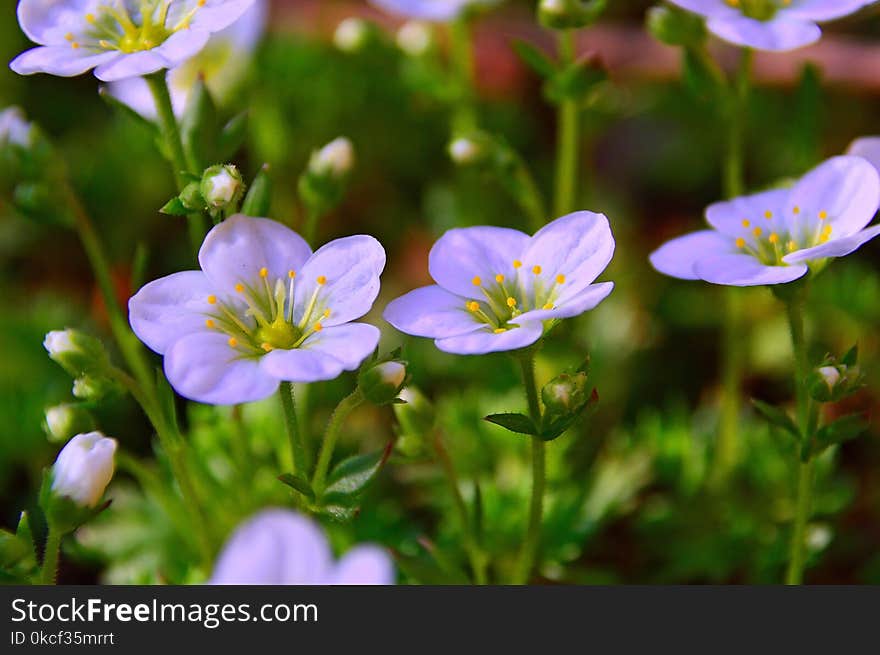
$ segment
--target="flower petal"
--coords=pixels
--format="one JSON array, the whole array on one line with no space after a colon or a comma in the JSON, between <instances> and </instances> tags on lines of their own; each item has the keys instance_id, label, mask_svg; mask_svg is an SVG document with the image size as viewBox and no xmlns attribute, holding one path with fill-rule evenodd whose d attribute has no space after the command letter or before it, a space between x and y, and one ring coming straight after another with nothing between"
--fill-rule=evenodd
<instances>
[{"instance_id":1,"label":"flower petal","mask_svg":"<svg viewBox=\"0 0 880 655\"><path fill-rule=\"evenodd\" d=\"M515 276L513 261L520 258L529 243L529 236L519 231L507 228L487 226L465 228L456 228L448 231L434 244L429 256L429 270L432 277L439 285L447 290L465 297L473 297L475 293L474 278L491 281L499 273L511 278Z\"/></svg>"},{"instance_id":2,"label":"flower petal","mask_svg":"<svg viewBox=\"0 0 880 655\"><path fill-rule=\"evenodd\" d=\"M443 338L471 332L483 326L466 308L464 299L447 291L438 285L433 285L416 289L392 301L386 308L383 315L385 319L399 331L415 336L435 338Z\"/></svg>"},{"instance_id":3,"label":"flower petal","mask_svg":"<svg viewBox=\"0 0 880 655\"><path fill-rule=\"evenodd\" d=\"M716 284L735 286L753 286L786 283L793 281L803 276L808 270L808 266L801 264L797 264L789 266L768 266L763 264L753 256L744 254L731 254L705 258L697 261L694 267L696 274L704 281Z\"/></svg>"},{"instance_id":4,"label":"flower petal","mask_svg":"<svg viewBox=\"0 0 880 655\"><path fill-rule=\"evenodd\" d=\"M332 241L319 248L303 266L297 276L294 309L294 321L299 322L308 308L315 293L317 299L313 314L317 318L326 310L330 310L330 315L320 321L326 327L342 324L362 316L369 311L378 294L380 286L380 277L385 265L385 252L380 243L371 236L357 235Z\"/></svg>"},{"instance_id":5,"label":"flower petal","mask_svg":"<svg viewBox=\"0 0 880 655\"><path fill-rule=\"evenodd\" d=\"M784 262L791 264L829 258L845 256L853 252L869 241L880 235L880 225L876 225L846 237L832 240L820 245L791 253L783 258Z\"/></svg>"},{"instance_id":6,"label":"flower petal","mask_svg":"<svg viewBox=\"0 0 880 655\"><path fill-rule=\"evenodd\" d=\"M513 328L499 334L494 333L490 328L483 329L467 334L436 340L435 345L442 351L455 354L474 355L505 351L516 350L530 345L537 341L543 335L543 327L541 321L522 321L517 328Z\"/></svg>"},{"instance_id":7,"label":"flower petal","mask_svg":"<svg viewBox=\"0 0 880 655\"><path fill-rule=\"evenodd\" d=\"M864 137L854 140L847 150L847 155L862 157L868 161L880 172L880 136L872 136L870 137Z\"/></svg>"},{"instance_id":8,"label":"flower petal","mask_svg":"<svg viewBox=\"0 0 880 655\"><path fill-rule=\"evenodd\" d=\"M385 11L411 19L446 22L454 19L468 4L476 4L477 0L370 0L370 2Z\"/></svg>"},{"instance_id":9,"label":"flower petal","mask_svg":"<svg viewBox=\"0 0 880 655\"><path fill-rule=\"evenodd\" d=\"M169 67L168 61L155 50L146 50L118 56L114 59L96 68L95 75L99 80L109 82L136 76L143 76Z\"/></svg>"},{"instance_id":10,"label":"flower petal","mask_svg":"<svg viewBox=\"0 0 880 655\"><path fill-rule=\"evenodd\" d=\"M376 348L380 338L380 331L375 326L363 323L349 323L343 325L327 328L308 337L302 345L303 349L326 354L333 357L341 362L345 370L355 370Z\"/></svg>"},{"instance_id":11,"label":"flower petal","mask_svg":"<svg viewBox=\"0 0 880 655\"><path fill-rule=\"evenodd\" d=\"M116 52L105 52L97 54L84 48L75 51L68 45L38 47L26 51L17 56L10 64L10 68L17 73L23 75L42 73L65 77L77 76L97 66L110 64L123 56Z\"/></svg>"},{"instance_id":12,"label":"flower petal","mask_svg":"<svg viewBox=\"0 0 880 655\"><path fill-rule=\"evenodd\" d=\"M271 219L249 217L239 214L227 219L208 233L199 252L199 263L218 292L231 294L238 282L251 283L259 278L259 272L262 267L268 268L270 280L280 279L287 280L290 269L299 272L311 254L311 250L305 240L292 230Z\"/></svg>"},{"instance_id":13,"label":"flower petal","mask_svg":"<svg viewBox=\"0 0 880 655\"><path fill-rule=\"evenodd\" d=\"M189 29L176 32L160 45L151 51L166 59L168 69L174 67L200 52L208 42L211 35L209 31L194 27Z\"/></svg>"},{"instance_id":14,"label":"flower petal","mask_svg":"<svg viewBox=\"0 0 880 655\"><path fill-rule=\"evenodd\" d=\"M687 280L695 280L700 278L694 269L696 263L701 259L714 256L734 253L735 247L730 238L725 237L714 230L706 230L696 232L668 241L650 255L650 262L657 271L670 276Z\"/></svg>"},{"instance_id":15,"label":"flower petal","mask_svg":"<svg viewBox=\"0 0 880 655\"><path fill-rule=\"evenodd\" d=\"M821 36L821 29L812 22L784 18L779 16L771 20L761 21L740 15L736 17L722 17L710 19L707 26L710 31L720 38L733 44L768 51L787 51L815 43Z\"/></svg>"},{"instance_id":16,"label":"flower petal","mask_svg":"<svg viewBox=\"0 0 880 655\"><path fill-rule=\"evenodd\" d=\"M565 276L560 302L577 295L595 280L607 266L613 256L615 244L606 216L588 211L580 211L556 219L541 229L533 236L522 257L523 271L531 271L534 266L541 266L541 279L553 280L560 274ZM524 280L528 287L538 278L526 272Z\"/></svg>"},{"instance_id":17,"label":"flower petal","mask_svg":"<svg viewBox=\"0 0 880 655\"><path fill-rule=\"evenodd\" d=\"M790 194L790 189L774 189L712 204L706 210L706 221L718 231L735 239L741 237L751 242L754 238L752 231L755 227L761 227L764 232L774 231L774 225L780 224L779 232L788 229L784 221L786 202Z\"/></svg>"},{"instance_id":18,"label":"flower petal","mask_svg":"<svg viewBox=\"0 0 880 655\"><path fill-rule=\"evenodd\" d=\"M332 570L332 558L329 545L321 530L314 522L291 511L282 509L269 509L261 512L238 527L225 545L217 561L209 584L220 585L305 585L326 584Z\"/></svg>"},{"instance_id":19,"label":"flower petal","mask_svg":"<svg viewBox=\"0 0 880 655\"><path fill-rule=\"evenodd\" d=\"M217 333L200 332L187 335L175 341L165 354L164 365L165 374L174 389L183 397L207 404L228 405L255 401L268 397L278 389L278 380L262 371L259 358L246 356L229 346L227 336Z\"/></svg>"},{"instance_id":20,"label":"flower petal","mask_svg":"<svg viewBox=\"0 0 880 655\"><path fill-rule=\"evenodd\" d=\"M178 339L188 334L205 331L206 315L210 313L211 307L207 300L212 291L212 287L204 273L200 271L186 271L176 273L149 283L140 289L129 301L129 319L132 329L140 340L157 353L162 354Z\"/></svg>"},{"instance_id":21,"label":"flower petal","mask_svg":"<svg viewBox=\"0 0 880 655\"><path fill-rule=\"evenodd\" d=\"M204 29L210 32L216 32L226 28L234 23L254 4L254 0L208 0L206 4L198 9L191 21L192 28Z\"/></svg>"},{"instance_id":22,"label":"flower petal","mask_svg":"<svg viewBox=\"0 0 880 655\"><path fill-rule=\"evenodd\" d=\"M322 351L297 348L289 350L276 349L263 356L260 361L260 365L263 372L277 381L302 382L312 382L336 379L344 369L344 364L338 359Z\"/></svg>"},{"instance_id":23,"label":"flower petal","mask_svg":"<svg viewBox=\"0 0 880 655\"><path fill-rule=\"evenodd\" d=\"M837 238L849 236L861 230L870 222L880 205L880 176L871 164L861 157L837 156L824 162L806 174L794 187L788 201L788 207L798 207L802 215L811 220L807 227L811 235L819 230L819 212L826 212L830 223L833 228L832 237Z\"/></svg>"},{"instance_id":24,"label":"flower petal","mask_svg":"<svg viewBox=\"0 0 880 655\"><path fill-rule=\"evenodd\" d=\"M394 568L388 553L380 548L368 545L361 545L350 550L337 563L328 583L334 585L392 585L395 579Z\"/></svg>"},{"instance_id":25,"label":"flower petal","mask_svg":"<svg viewBox=\"0 0 880 655\"><path fill-rule=\"evenodd\" d=\"M516 318L517 321L527 321L557 319L562 319L577 316L596 307L600 303L611 293L614 287L614 282L604 282L590 285L583 289L579 293L564 300L557 301L555 308L550 310L535 310L524 313Z\"/></svg>"},{"instance_id":26,"label":"flower petal","mask_svg":"<svg viewBox=\"0 0 880 655\"><path fill-rule=\"evenodd\" d=\"M84 24L85 10L72 3L62 3L57 0L20 0L17 9L17 16L20 27L30 40L43 45L66 45L69 51L71 46L65 41L64 36L67 32L79 33Z\"/></svg>"},{"instance_id":27,"label":"flower petal","mask_svg":"<svg viewBox=\"0 0 880 655\"><path fill-rule=\"evenodd\" d=\"M849 15L874 2L876 0L798 0L779 10L786 18L790 17L819 22L834 20Z\"/></svg>"}]
</instances>

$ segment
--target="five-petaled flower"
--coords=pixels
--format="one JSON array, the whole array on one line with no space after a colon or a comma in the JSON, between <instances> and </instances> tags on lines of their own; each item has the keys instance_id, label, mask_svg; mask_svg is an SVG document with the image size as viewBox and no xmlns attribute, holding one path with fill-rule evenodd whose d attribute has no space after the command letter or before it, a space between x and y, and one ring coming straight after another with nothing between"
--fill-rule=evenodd
<instances>
[{"instance_id":1,"label":"five-petaled flower","mask_svg":"<svg viewBox=\"0 0 880 655\"><path fill-rule=\"evenodd\" d=\"M385 265L385 251L376 239L363 235L342 238L328 243L313 253L303 238L290 229L269 219L236 215L210 230L199 252L200 271L178 272L145 285L129 302L130 323L137 336L154 351L164 355L164 369L169 382L184 397L210 404L232 404L258 400L273 394L281 381L308 382L333 379L345 370L355 370L376 347L380 336L375 326L352 322L369 311L379 291L379 277Z\"/></svg>"},{"instance_id":2,"label":"five-petaled flower","mask_svg":"<svg viewBox=\"0 0 880 655\"><path fill-rule=\"evenodd\" d=\"M488 4L496 0L369 0L373 4L390 13L397 14L411 19L444 22L450 21L458 17L464 10L473 5Z\"/></svg>"},{"instance_id":3,"label":"five-petaled flower","mask_svg":"<svg viewBox=\"0 0 880 655\"><path fill-rule=\"evenodd\" d=\"M874 0L668 0L673 4L706 17L708 29L718 37L735 45L768 51L786 51L802 47L815 42L821 37L821 30L817 24L847 16L874 2Z\"/></svg>"},{"instance_id":4,"label":"five-petaled flower","mask_svg":"<svg viewBox=\"0 0 880 655\"><path fill-rule=\"evenodd\" d=\"M370 545L359 545L351 549L339 560L335 562L329 545L319 526L313 521L290 510L270 509L261 512L238 527L225 546L219 557L209 583L219 585L388 585L394 584L394 570L389 555L379 547Z\"/></svg>"},{"instance_id":5,"label":"five-petaled flower","mask_svg":"<svg viewBox=\"0 0 880 655\"><path fill-rule=\"evenodd\" d=\"M524 348L536 342L557 320L578 315L597 306L613 290L613 282L592 284L612 259L615 245L607 218L602 214L580 211L555 220L531 236L513 229L497 227L477 227L453 229L444 234L432 248L429 258L430 274L437 284L417 289L391 302L383 315L396 329L411 335L434 338L438 349L456 354L479 354Z\"/></svg>"},{"instance_id":6,"label":"five-petaled flower","mask_svg":"<svg viewBox=\"0 0 880 655\"><path fill-rule=\"evenodd\" d=\"M809 172L790 189L776 189L711 205L706 212L706 219L713 229L700 231L669 241L650 255L651 263L659 272L682 279L698 279L717 284L739 286L769 285L791 282L805 275L812 267L818 269L830 258L847 255L880 234L880 224L866 228L880 206L880 177L872 165L861 157L839 156L828 160Z\"/></svg>"},{"instance_id":7,"label":"five-petaled flower","mask_svg":"<svg viewBox=\"0 0 880 655\"><path fill-rule=\"evenodd\" d=\"M60 76L76 76L94 68L96 77L107 82L149 74L163 69L172 68L196 54L206 45L211 34L230 26L250 7L254 0L21 0L18 6L18 21L25 35L40 46L22 53L9 66L19 74L47 73Z\"/></svg>"}]
</instances>

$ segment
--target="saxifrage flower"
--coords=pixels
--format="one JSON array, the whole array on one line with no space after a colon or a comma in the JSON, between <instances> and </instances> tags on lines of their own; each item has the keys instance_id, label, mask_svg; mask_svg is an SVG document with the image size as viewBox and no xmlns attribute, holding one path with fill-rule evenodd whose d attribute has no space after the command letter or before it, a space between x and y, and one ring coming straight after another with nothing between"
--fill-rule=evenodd
<instances>
[{"instance_id":1,"label":"saxifrage flower","mask_svg":"<svg viewBox=\"0 0 880 655\"><path fill-rule=\"evenodd\" d=\"M225 29L241 17L255 0L20 0L17 11L19 24L27 36L40 46L22 53L11 62L10 67L19 74L47 73L60 76L76 76L94 68L96 77L104 81L113 81L147 74L176 66L199 52L207 43L212 33Z\"/></svg>"},{"instance_id":2,"label":"saxifrage flower","mask_svg":"<svg viewBox=\"0 0 880 655\"><path fill-rule=\"evenodd\" d=\"M693 280L698 279L717 284L739 286L769 285L791 282L805 275L811 267L821 267L826 259L847 255L880 234L880 224L866 228L880 206L880 177L872 165L862 157L838 156L828 160L809 172L790 189L776 189L711 205L706 212L706 218L712 229L695 232L668 242L650 255L651 263L658 271L677 278Z\"/></svg>"},{"instance_id":3,"label":"saxifrage flower","mask_svg":"<svg viewBox=\"0 0 880 655\"><path fill-rule=\"evenodd\" d=\"M445 22L453 20L471 5L490 4L494 0L369 0L372 4L388 12L412 19Z\"/></svg>"},{"instance_id":4,"label":"saxifrage flower","mask_svg":"<svg viewBox=\"0 0 880 655\"><path fill-rule=\"evenodd\" d=\"M555 321L578 315L597 306L614 289L611 282L592 284L612 259L615 245L607 218L603 214L581 211L557 219L531 236L513 229L497 227L476 227L452 229L439 239L430 251L429 272L437 284L414 290L390 303L384 313L385 319L401 332L417 336L434 338L438 349L456 354L479 354L523 348L536 342Z\"/></svg>"},{"instance_id":5,"label":"saxifrage flower","mask_svg":"<svg viewBox=\"0 0 880 655\"><path fill-rule=\"evenodd\" d=\"M668 0L674 4L707 18L707 28L718 37L735 45L768 51L787 51L815 43L821 36L821 30L817 24L838 19L853 13L875 1L873 0Z\"/></svg>"},{"instance_id":6,"label":"saxifrage flower","mask_svg":"<svg viewBox=\"0 0 880 655\"><path fill-rule=\"evenodd\" d=\"M290 510L269 509L261 512L244 523L236 530L221 552L209 583L219 585L388 585L394 584L394 570L389 555L379 547L361 544L350 550L339 560L335 562L329 545L319 526L313 521Z\"/></svg>"},{"instance_id":7,"label":"saxifrage flower","mask_svg":"<svg viewBox=\"0 0 880 655\"><path fill-rule=\"evenodd\" d=\"M304 239L290 229L270 219L234 215L210 231L199 252L200 271L178 272L145 285L129 302L130 323L137 336L154 351L164 355L164 369L169 382L182 396L209 404L232 404L258 400L272 394L282 381L305 382L333 379L345 370L354 370L378 345L379 331L375 326L352 322L369 311L379 291L379 277L385 265L385 250L372 236L359 235L334 240L313 253Z\"/></svg>"}]
</instances>

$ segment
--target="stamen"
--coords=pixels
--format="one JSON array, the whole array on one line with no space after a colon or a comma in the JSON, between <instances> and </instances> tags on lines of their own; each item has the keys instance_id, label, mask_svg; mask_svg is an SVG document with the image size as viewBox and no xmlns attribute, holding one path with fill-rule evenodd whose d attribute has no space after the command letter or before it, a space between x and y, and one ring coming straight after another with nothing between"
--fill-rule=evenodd
<instances>
[{"instance_id":1,"label":"stamen","mask_svg":"<svg viewBox=\"0 0 880 655\"><path fill-rule=\"evenodd\" d=\"M514 260L513 263L513 267L516 269L518 269L522 267L522 262L519 260Z\"/></svg>"},{"instance_id":2,"label":"stamen","mask_svg":"<svg viewBox=\"0 0 880 655\"><path fill-rule=\"evenodd\" d=\"M742 222L742 226L745 228L749 228L751 225L751 223L749 219L743 219Z\"/></svg>"},{"instance_id":3,"label":"stamen","mask_svg":"<svg viewBox=\"0 0 880 655\"><path fill-rule=\"evenodd\" d=\"M244 293L244 285L241 283L237 283L234 288L237 293Z\"/></svg>"},{"instance_id":4,"label":"stamen","mask_svg":"<svg viewBox=\"0 0 880 655\"><path fill-rule=\"evenodd\" d=\"M774 232L775 233L771 233L768 237L768 241L772 244L776 244L779 242L779 238L778 234Z\"/></svg>"},{"instance_id":5,"label":"stamen","mask_svg":"<svg viewBox=\"0 0 880 655\"><path fill-rule=\"evenodd\" d=\"M543 305L542 309L545 310L551 310L555 307L554 306L551 302L547 302L547 303Z\"/></svg>"},{"instance_id":6,"label":"stamen","mask_svg":"<svg viewBox=\"0 0 880 655\"><path fill-rule=\"evenodd\" d=\"M268 277L268 270L266 267L262 267L259 271L259 276L264 279Z\"/></svg>"},{"instance_id":7,"label":"stamen","mask_svg":"<svg viewBox=\"0 0 880 655\"><path fill-rule=\"evenodd\" d=\"M736 239L736 246L741 249L745 247L746 243L745 239L741 237Z\"/></svg>"},{"instance_id":8,"label":"stamen","mask_svg":"<svg viewBox=\"0 0 880 655\"><path fill-rule=\"evenodd\" d=\"M328 307L323 313L323 317L325 318L329 318L331 315L331 311Z\"/></svg>"},{"instance_id":9,"label":"stamen","mask_svg":"<svg viewBox=\"0 0 880 655\"><path fill-rule=\"evenodd\" d=\"M793 214L797 215L800 214L801 211L799 206L794 206L792 212L793 210Z\"/></svg>"},{"instance_id":10,"label":"stamen","mask_svg":"<svg viewBox=\"0 0 880 655\"><path fill-rule=\"evenodd\" d=\"M818 213L818 215L819 219L825 221L828 217L828 215L827 211L823 210Z\"/></svg>"},{"instance_id":11,"label":"stamen","mask_svg":"<svg viewBox=\"0 0 880 655\"><path fill-rule=\"evenodd\" d=\"M769 210L767 210L764 212L764 216L767 220L771 220L773 217L773 212Z\"/></svg>"},{"instance_id":12,"label":"stamen","mask_svg":"<svg viewBox=\"0 0 880 655\"><path fill-rule=\"evenodd\" d=\"M467 309L472 312L476 312L478 311L480 307L478 302L474 301L470 301L466 303L466 305Z\"/></svg>"},{"instance_id":13,"label":"stamen","mask_svg":"<svg viewBox=\"0 0 880 655\"><path fill-rule=\"evenodd\" d=\"M238 343L237 339L234 337L230 337L228 340L228 345L233 348L237 347Z\"/></svg>"},{"instance_id":14,"label":"stamen","mask_svg":"<svg viewBox=\"0 0 880 655\"><path fill-rule=\"evenodd\" d=\"M273 349L272 345L266 342L265 342L261 344L261 348L267 353L272 351Z\"/></svg>"},{"instance_id":15,"label":"stamen","mask_svg":"<svg viewBox=\"0 0 880 655\"><path fill-rule=\"evenodd\" d=\"M506 301L508 307L512 308L516 307L517 303L516 299L512 297L508 297Z\"/></svg>"},{"instance_id":16,"label":"stamen","mask_svg":"<svg viewBox=\"0 0 880 655\"><path fill-rule=\"evenodd\" d=\"M327 280L326 276L320 275L319 275L316 280L317 284L322 286L326 284Z\"/></svg>"},{"instance_id":17,"label":"stamen","mask_svg":"<svg viewBox=\"0 0 880 655\"><path fill-rule=\"evenodd\" d=\"M314 332L319 332L323 330L323 326L321 322L316 322L313 327Z\"/></svg>"},{"instance_id":18,"label":"stamen","mask_svg":"<svg viewBox=\"0 0 880 655\"><path fill-rule=\"evenodd\" d=\"M288 272L288 276L290 279L294 279L296 276L296 271L292 270L289 270Z\"/></svg>"},{"instance_id":19,"label":"stamen","mask_svg":"<svg viewBox=\"0 0 880 655\"><path fill-rule=\"evenodd\" d=\"M556 283L560 285L565 283L566 279L565 275L561 274L560 274L556 276Z\"/></svg>"},{"instance_id":20,"label":"stamen","mask_svg":"<svg viewBox=\"0 0 880 655\"><path fill-rule=\"evenodd\" d=\"M79 43L78 43L74 41L71 44L72 49L79 49L80 47Z\"/></svg>"},{"instance_id":21,"label":"stamen","mask_svg":"<svg viewBox=\"0 0 880 655\"><path fill-rule=\"evenodd\" d=\"M540 275L542 271L542 269L540 265L536 265L532 268L532 272L536 275Z\"/></svg>"},{"instance_id":22,"label":"stamen","mask_svg":"<svg viewBox=\"0 0 880 655\"><path fill-rule=\"evenodd\" d=\"M96 19L94 15L95 14L88 13L85 15L85 19L88 23L93 24L95 23Z\"/></svg>"},{"instance_id":23,"label":"stamen","mask_svg":"<svg viewBox=\"0 0 880 655\"><path fill-rule=\"evenodd\" d=\"M496 328L493 330L494 334L501 334L507 331L507 329L505 328Z\"/></svg>"},{"instance_id":24,"label":"stamen","mask_svg":"<svg viewBox=\"0 0 880 655\"><path fill-rule=\"evenodd\" d=\"M791 252L797 250L797 244L794 240L790 240L787 245L788 250Z\"/></svg>"},{"instance_id":25,"label":"stamen","mask_svg":"<svg viewBox=\"0 0 880 655\"><path fill-rule=\"evenodd\" d=\"M210 329L213 329L215 326L215 321L211 319L207 319L205 322L205 326Z\"/></svg>"},{"instance_id":26,"label":"stamen","mask_svg":"<svg viewBox=\"0 0 880 655\"><path fill-rule=\"evenodd\" d=\"M68 41L73 41L75 38L73 34L69 32L63 37Z\"/></svg>"},{"instance_id":27,"label":"stamen","mask_svg":"<svg viewBox=\"0 0 880 655\"><path fill-rule=\"evenodd\" d=\"M504 282L505 278L503 274L497 274L495 277L496 282L500 283L499 284Z\"/></svg>"},{"instance_id":28,"label":"stamen","mask_svg":"<svg viewBox=\"0 0 880 655\"><path fill-rule=\"evenodd\" d=\"M213 294L208 296L207 301L209 304L213 305L217 303L217 297Z\"/></svg>"},{"instance_id":29,"label":"stamen","mask_svg":"<svg viewBox=\"0 0 880 655\"><path fill-rule=\"evenodd\" d=\"M758 227L755 227L753 231L753 235L756 237L760 237L762 233L762 228Z\"/></svg>"},{"instance_id":30,"label":"stamen","mask_svg":"<svg viewBox=\"0 0 880 655\"><path fill-rule=\"evenodd\" d=\"M475 286L481 286L482 281L480 277L479 276L475 276L472 280L472 284Z\"/></svg>"}]
</instances>

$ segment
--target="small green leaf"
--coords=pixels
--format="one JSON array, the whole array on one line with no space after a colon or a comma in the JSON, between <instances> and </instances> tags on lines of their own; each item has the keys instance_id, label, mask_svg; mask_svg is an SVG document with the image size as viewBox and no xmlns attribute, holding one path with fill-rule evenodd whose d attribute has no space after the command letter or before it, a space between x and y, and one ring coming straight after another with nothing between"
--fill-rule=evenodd
<instances>
[{"instance_id":1,"label":"small green leaf","mask_svg":"<svg viewBox=\"0 0 880 655\"><path fill-rule=\"evenodd\" d=\"M827 425L820 428L816 435L816 440L819 447L819 452L833 445L842 443L853 439L859 436L867 430L870 424L862 414L851 414L842 417Z\"/></svg>"},{"instance_id":2,"label":"small green leaf","mask_svg":"<svg viewBox=\"0 0 880 655\"><path fill-rule=\"evenodd\" d=\"M220 161L225 161L231 159L242 146L247 134L248 120L248 116L247 112L241 112L232 118L222 129L218 138L216 149L216 159Z\"/></svg>"},{"instance_id":3,"label":"small green leaf","mask_svg":"<svg viewBox=\"0 0 880 655\"><path fill-rule=\"evenodd\" d=\"M520 59L530 68L535 72L542 77L547 78L553 75L556 70L556 65L545 53L533 45L523 40L516 40L512 42L512 47Z\"/></svg>"},{"instance_id":4,"label":"small green leaf","mask_svg":"<svg viewBox=\"0 0 880 655\"><path fill-rule=\"evenodd\" d=\"M529 435L537 435L538 431L533 422L530 418L522 414L516 413L502 413L500 414L494 414L484 417L484 420L502 427L512 432Z\"/></svg>"},{"instance_id":5,"label":"small green leaf","mask_svg":"<svg viewBox=\"0 0 880 655\"><path fill-rule=\"evenodd\" d=\"M290 473L285 473L278 476L278 480L313 501L316 498L314 492L309 482L300 476Z\"/></svg>"},{"instance_id":6,"label":"small green leaf","mask_svg":"<svg viewBox=\"0 0 880 655\"><path fill-rule=\"evenodd\" d=\"M271 204L272 182L269 172L270 168L269 164L264 164L253 180L242 204L241 213L250 216L259 217L268 216Z\"/></svg>"},{"instance_id":7,"label":"small green leaf","mask_svg":"<svg viewBox=\"0 0 880 655\"><path fill-rule=\"evenodd\" d=\"M185 216L190 212L183 204L179 197L176 196L169 201L159 210L162 214L177 216Z\"/></svg>"},{"instance_id":8,"label":"small green leaf","mask_svg":"<svg viewBox=\"0 0 880 655\"><path fill-rule=\"evenodd\" d=\"M800 440L801 436L800 431L792 418L783 410L767 403L756 399L752 399L752 403L758 413L772 425L780 428L792 435L795 439Z\"/></svg>"},{"instance_id":9,"label":"small green leaf","mask_svg":"<svg viewBox=\"0 0 880 655\"><path fill-rule=\"evenodd\" d=\"M192 89L187 104L187 108L182 118L180 130L183 143L189 165L199 170L203 169L216 159L216 145L218 140L219 130L217 111L215 103L202 79L198 79Z\"/></svg>"},{"instance_id":10,"label":"small green leaf","mask_svg":"<svg viewBox=\"0 0 880 655\"><path fill-rule=\"evenodd\" d=\"M393 442L389 442L387 446L380 451L363 455L354 456L340 462L331 472L328 477L328 483L322 496L322 500L330 498L334 499L338 502L342 502L342 498L349 497L355 497L362 493L379 472L390 454Z\"/></svg>"}]
</instances>

